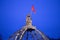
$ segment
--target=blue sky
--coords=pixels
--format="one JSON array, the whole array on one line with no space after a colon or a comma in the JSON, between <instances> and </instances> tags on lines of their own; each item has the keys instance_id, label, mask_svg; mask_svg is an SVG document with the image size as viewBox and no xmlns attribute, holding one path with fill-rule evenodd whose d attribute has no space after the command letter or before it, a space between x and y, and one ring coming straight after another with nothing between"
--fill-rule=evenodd
<instances>
[{"instance_id":1,"label":"blue sky","mask_svg":"<svg viewBox=\"0 0 60 40\"><path fill-rule=\"evenodd\" d=\"M59 32L60 28L60 11L59 13L60 9L59 6L60 8L59 3L60 5L59 0L1 0L0 3L1 4L0 7L1 11L0 9L1 12L0 15L1 13L0 18L0 35L2 35L3 40L7 40L8 37L13 33L19 29L23 26L24 26L26 21L25 22L26 18L26 16L29 12L30 13L32 18L33 24L33 25L37 26L35 27L37 28L43 32L45 34L51 38L60 38L60 30ZM34 14L34 11L33 13L31 9L32 5L34 5L36 12L36 14Z\"/></svg>"}]
</instances>

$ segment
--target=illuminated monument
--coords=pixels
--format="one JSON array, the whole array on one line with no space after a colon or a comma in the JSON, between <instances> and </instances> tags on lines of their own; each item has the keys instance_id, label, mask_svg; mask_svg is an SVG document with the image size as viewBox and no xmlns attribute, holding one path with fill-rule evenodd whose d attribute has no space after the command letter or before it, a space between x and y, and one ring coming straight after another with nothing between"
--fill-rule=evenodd
<instances>
[{"instance_id":1,"label":"illuminated monument","mask_svg":"<svg viewBox=\"0 0 60 40\"><path fill-rule=\"evenodd\" d=\"M8 40L50 40L45 36L47 35L45 35L40 31L37 29L36 28L36 27L32 25L32 22L30 14L29 13L26 17L26 25L24 26L19 30L12 35L10 36Z\"/></svg>"}]
</instances>

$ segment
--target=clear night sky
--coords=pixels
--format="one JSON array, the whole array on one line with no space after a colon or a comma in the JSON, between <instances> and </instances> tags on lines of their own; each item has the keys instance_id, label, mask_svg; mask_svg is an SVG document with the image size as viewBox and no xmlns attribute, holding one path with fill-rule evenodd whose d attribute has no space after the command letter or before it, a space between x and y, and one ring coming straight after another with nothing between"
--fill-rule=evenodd
<instances>
[{"instance_id":1,"label":"clear night sky","mask_svg":"<svg viewBox=\"0 0 60 40\"><path fill-rule=\"evenodd\" d=\"M1 13L0 11L0 35L2 35L3 40L7 40L8 37L13 33L19 29L26 24L25 23L26 16L29 12L30 13L32 17L33 25L34 25L45 34L51 38L60 38L60 12L59 14L60 9L59 6L60 4L58 0L1 0L0 3L1 4L0 7L1 5L0 9ZM31 11L32 4L33 5L34 5L36 12L36 14L33 14L35 13Z\"/></svg>"}]
</instances>

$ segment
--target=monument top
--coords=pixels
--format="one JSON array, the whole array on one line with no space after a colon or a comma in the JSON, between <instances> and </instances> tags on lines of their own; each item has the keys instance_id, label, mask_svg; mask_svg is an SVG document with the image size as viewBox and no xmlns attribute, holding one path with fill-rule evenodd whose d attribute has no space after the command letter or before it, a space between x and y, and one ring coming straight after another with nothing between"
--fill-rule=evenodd
<instances>
[{"instance_id":1,"label":"monument top","mask_svg":"<svg viewBox=\"0 0 60 40\"><path fill-rule=\"evenodd\" d=\"M26 18L26 25L32 25L31 15L29 13Z\"/></svg>"}]
</instances>

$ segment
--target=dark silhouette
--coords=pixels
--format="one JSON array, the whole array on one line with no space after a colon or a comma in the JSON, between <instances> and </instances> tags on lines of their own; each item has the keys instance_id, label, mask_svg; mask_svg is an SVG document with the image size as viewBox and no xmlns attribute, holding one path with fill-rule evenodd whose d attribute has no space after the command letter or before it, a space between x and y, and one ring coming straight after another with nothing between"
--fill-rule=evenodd
<instances>
[{"instance_id":1,"label":"dark silhouette","mask_svg":"<svg viewBox=\"0 0 60 40\"><path fill-rule=\"evenodd\" d=\"M60 40L60 38L54 39L56 38L52 38L49 40Z\"/></svg>"},{"instance_id":2,"label":"dark silhouette","mask_svg":"<svg viewBox=\"0 0 60 40\"><path fill-rule=\"evenodd\" d=\"M2 35L0 33L0 40L2 40Z\"/></svg>"}]
</instances>

